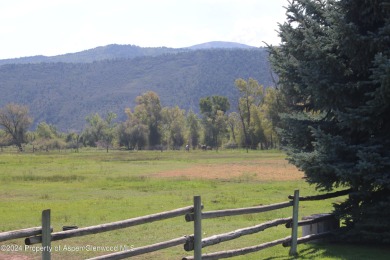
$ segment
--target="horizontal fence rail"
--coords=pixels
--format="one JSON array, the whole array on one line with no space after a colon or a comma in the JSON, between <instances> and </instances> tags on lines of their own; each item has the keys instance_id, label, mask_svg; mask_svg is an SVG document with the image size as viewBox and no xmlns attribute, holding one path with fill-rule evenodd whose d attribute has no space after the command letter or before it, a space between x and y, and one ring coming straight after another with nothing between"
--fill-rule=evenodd
<instances>
[{"instance_id":1,"label":"horizontal fence rail","mask_svg":"<svg viewBox=\"0 0 390 260\"><path fill-rule=\"evenodd\" d=\"M333 198L350 194L352 191L352 189L346 189L348 190L344 190L331 193L324 194L311 196L299 197L299 200L302 201L309 201L322 200L326 199ZM289 199L293 199L294 196L293 195L289 195L288 197Z\"/></svg>"},{"instance_id":2,"label":"horizontal fence rail","mask_svg":"<svg viewBox=\"0 0 390 260\"><path fill-rule=\"evenodd\" d=\"M42 227L32 227L34 228L29 228L11 231L5 232L0 233L0 242L1 242L14 239L23 238L30 236L41 235L42 233ZM53 228L51 228L51 231L53 231Z\"/></svg>"},{"instance_id":3,"label":"horizontal fence rail","mask_svg":"<svg viewBox=\"0 0 390 260\"><path fill-rule=\"evenodd\" d=\"M331 193L313 196L300 197L298 189L294 192L294 196L287 196L291 201L251 207L210 211L202 212L203 207L200 196L194 196L194 205L154 214L93 226L52 233L53 229L50 226L50 210L44 210L42 213L42 227L36 227L17 230L0 233L0 242L21 238L25 238L25 244L30 245L40 243L44 246L50 246L51 241L61 240L76 237L100 233L134 226L152 222L176 217L183 216L187 222L194 221L194 234L183 236L170 240L100 256L91 258L88 260L115 259L122 259L140 255L176 246L183 245L185 251L194 251L194 256L189 256L182 258L184 260L197 259L216 259L227 258L256 252L277 245L282 245L285 247L290 247L290 255L297 255L296 245L314 240L332 236L334 233L331 231L325 231L319 234L310 234L297 239L297 227L322 223L332 219L335 216L328 214L316 214L311 216L316 218L298 221L298 215L299 201L321 200L331 198L347 195L352 192L350 189ZM251 227L247 227L228 232L207 237L202 239L202 220L207 219L265 212L284 208L293 207L292 217L281 218L268 221ZM257 233L285 223L286 228L291 228L291 236L253 246L205 254L201 252L202 248L214 245L239 238L239 237ZM51 259L50 252L47 251L42 253L42 259Z\"/></svg>"},{"instance_id":4,"label":"horizontal fence rail","mask_svg":"<svg viewBox=\"0 0 390 260\"><path fill-rule=\"evenodd\" d=\"M267 248L282 244L291 240L290 236L284 238L269 242L254 246L242 248L240 249L230 250L217 252L205 254L202 255L202 260L208 260L215 259L228 258L243 255L260 251ZM182 258L182 260L192 260L195 258L192 256L189 256Z\"/></svg>"},{"instance_id":5,"label":"horizontal fence rail","mask_svg":"<svg viewBox=\"0 0 390 260\"><path fill-rule=\"evenodd\" d=\"M317 217L313 219L304 220L298 221L298 226L302 226L309 225L325 221L326 220L335 218L334 217L334 215L328 214L326 215ZM292 227L292 223L291 221L287 223L286 224L286 228L290 228Z\"/></svg>"},{"instance_id":6,"label":"horizontal fence rail","mask_svg":"<svg viewBox=\"0 0 390 260\"><path fill-rule=\"evenodd\" d=\"M206 238L203 239L201 244L202 248L213 245L221 243L227 241L239 238L239 237L256 233L263 231L266 229L290 222L292 219L291 217L289 218L285 218L272 220L252 227L249 227L240 229L230 232L222 234L216 235ZM185 250L189 251L194 249L189 248Z\"/></svg>"},{"instance_id":7,"label":"horizontal fence rail","mask_svg":"<svg viewBox=\"0 0 390 260\"><path fill-rule=\"evenodd\" d=\"M143 224L175 217L185 215L185 214L193 211L193 206L189 206L181 208L161 213L158 213L136 218L99 225L87 227L71 230L53 233L51 235L51 240L54 241L75 237L88 235L100 233L129 227ZM34 236L36 237L25 238L25 244L28 245L37 244L42 242L42 236Z\"/></svg>"},{"instance_id":8,"label":"horizontal fence rail","mask_svg":"<svg viewBox=\"0 0 390 260\"><path fill-rule=\"evenodd\" d=\"M122 259L130 257L144 254L156 251L167 248L173 247L179 245L185 244L189 239L190 238L186 236L162 242L147 246L132 249L121 252L114 253L101 256L88 259L89 260L115 260Z\"/></svg>"},{"instance_id":9,"label":"horizontal fence rail","mask_svg":"<svg viewBox=\"0 0 390 260\"><path fill-rule=\"evenodd\" d=\"M220 210L204 212L201 214L203 219L231 216L248 214L259 213L280 209L292 206L294 202L290 201L279 203L268 205L243 208L232 209ZM192 221L194 220L193 213L189 213L185 215L186 222L187 221Z\"/></svg>"}]
</instances>

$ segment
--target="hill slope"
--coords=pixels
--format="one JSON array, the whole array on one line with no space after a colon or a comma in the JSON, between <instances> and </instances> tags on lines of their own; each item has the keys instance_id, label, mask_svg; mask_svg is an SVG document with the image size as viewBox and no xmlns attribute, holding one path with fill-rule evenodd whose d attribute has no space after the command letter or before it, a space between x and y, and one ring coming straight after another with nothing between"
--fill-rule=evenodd
<instances>
[{"instance_id":1,"label":"hill slope","mask_svg":"<svg viewBox=\"0 0 390 260\"><path fill-rule=\"evenodd\" d=\"M11 59L6 59L0 60L0 65L9 64L23 64L48 62L52 63L55 62L78 63L88 63L96 61L116 59L131 58L146 56L156 56L164 54L176 53L186 51L185 49L178 49L163 47L153 48L149 48L141 47L133 45L123 45L113 44L111 45L103 46L83 51L53 56L45 56L41 55Z\"/></svg>"},{"instance_id":2,"label":"hill slope","mask_svg":"<svg viewBox=\"0 0 390 260\"><path fill-rule=\"evenodd\" d=\"M102 46L91 49L78 52L52 56L45 56L41 55L10 59L4 59L0 60L0 65L11 64L23 64L49 62L51 63L55 62L78 63L88 63L96 61L130 58L149 56L157 56L167 54L174 54L191 50L208 49L237 49L235 48L243 49L256 48L246 45L232 42L214 41L191 46L186 48L149 47L141 47L134 45L125 45L113 44L105 46Z\"/></svg>"},{"instance_id":3,"label":"hill slope","mask_svg":"<svg viewBox=\"0 0 390 260\"><path fill-rule=\"evenodd\" d=\"M167 54L156 56L145 56L128 59L107 60L90 63L49 63L27 64L10 64L0 66L0 90L2 94L0 101L1 107L8 103L13 102L28 105L34 120L35 125L43 121L56 125L61 131L72 130L81 130L85 124L85 117L90 114L98 112L102 115L110 111L117 113L120 118L124 119L125 115L123 111L127 107L133 108L136 96L140 95L149 90L157 92L160 97L163 106L178 106L184 109L198 111L198 104L201 97L212 95L223 95L228 97L231 101L233 109L238 94L234 86L234 80L241 77L246 79L250 77L257 79L260 83L266 86L273 85L268 62L268 53L262 47L253 49L219 49L178 52L174 54Z\"/></svg>"}]
</instances>

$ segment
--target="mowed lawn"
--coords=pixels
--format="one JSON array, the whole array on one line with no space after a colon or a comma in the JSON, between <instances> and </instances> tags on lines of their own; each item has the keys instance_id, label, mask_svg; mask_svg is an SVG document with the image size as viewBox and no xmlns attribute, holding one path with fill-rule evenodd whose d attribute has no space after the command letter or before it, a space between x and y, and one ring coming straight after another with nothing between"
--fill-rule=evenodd
<instances>
[{"instance_id":1,"label":"mowed lawn","mask_svg":"<svg viewBox=\"0 0 390 260\"><path fill-rule=\"evenodd\" d=\"M247 207L288 201L287 196L299 188L301 196L319 194L302 179L303 174L285 160L285 155L278 151L245 151L241 150L203 151L137 151L111 151L82 149L77 153L71 151L36 153L17 153L11 150L0 152L0 232L31 227L40 226L42 209L51 209L51 220L54 232L61 231L63 226L73 225L84 227L117 221L192 205L194 195L201 195L204 211L222 209ZM193 223L186 223L183 216L176 218L104 233L52 242L52 247L61 249L52 253L52 259L83 259L108 253L101 250L76 250L82 246L93 246L97 247L112 246L133 248L193 234ZM390 250L385 248L345 245L311 243L298 246L299 259L388 259ZM209 236L259 224L268 220L291 216L292 208L288 208L271 212L204 220L202 224L203 237ZM282 226L202 249L204 253L238 248L256 245L290 235L290 230ZM300 218L311 214L331 212L333 203L343 200L343 197L316 202L300 202ZM24 239L17 239L0 243L6 249L16 245L23 250L16 252L0 251L0 259L12 256L21 259L40 259L41 254L24 248ZM287 255L289 250L280 245L258 252L232 259L293 259ZM180 259L193 253L184 251L182 245L133 258L137 259Z\"/></svg>"}]
</instances>

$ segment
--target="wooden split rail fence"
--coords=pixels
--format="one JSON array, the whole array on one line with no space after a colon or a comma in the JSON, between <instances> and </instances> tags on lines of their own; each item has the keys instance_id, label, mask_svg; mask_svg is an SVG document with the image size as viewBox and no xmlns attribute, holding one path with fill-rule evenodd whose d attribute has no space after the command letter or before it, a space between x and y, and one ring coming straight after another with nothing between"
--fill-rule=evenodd
<instances>
[{"instance_id":1,"label":"wooden split rail fence","mask_svg":"<svg viewBox=\"0 0 390 260\"><path fill-rule=\"evenodd\" d=\"M292 196L289 196L289 201L269 205L243 208L201 212L203 208L200 196L194 196L194 205L173 210L125 220L93 226L68 230L54 233L51 227L50 214L50 209L42 211L42 226L0 233L0 242L21 238L25 238L25 245L42 244L42 249L51 248L51 241L62 240L75 237L100 233L129 227L180 216L184 216L186 221L194 223L194 234L146 246L134 248L105 255L92 258L89 260L112 259L122 259L144 254L180 245L184 245L185 251L194 251L193 256L184 257L183 260L216 259L233 257L259 251L273 246L281 244L286 247L290 247L289 255L297 255L297 244L303 243L330 235L332 232L325 232L318 234L313 234L298 238L298 226L313 225L311 224L323 221L330 216L328 215L309 220L298 221L299 201L318 200L332 198L349 194L351 190L347 190L321 195L305 197L299 197L299 192L297 189ZM206 219L264 212L285 208L293 207L292 217L277 219L269 221L255 226L244 228L230 232L216 235L202 239L202 220ZM202 248L238 238L242 236L257 233L269 228L277 226L285 224L287 228L291 228L291 236L290 236L273 241L250 247L206 254L202 254ZM51 259L51 250L42 250L42 259L47 260Z\"/></svg>"}]
</instances>

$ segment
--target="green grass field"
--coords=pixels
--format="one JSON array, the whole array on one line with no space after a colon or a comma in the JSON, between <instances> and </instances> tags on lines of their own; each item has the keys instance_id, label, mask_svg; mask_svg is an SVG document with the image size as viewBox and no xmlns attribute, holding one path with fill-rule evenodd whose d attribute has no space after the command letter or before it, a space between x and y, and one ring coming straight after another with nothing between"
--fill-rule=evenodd
<instances>
[{"instance_id":1,"label":"green grass field","mask_svg":"<svg viewBox=\"0 0 390 260\"><path fill-rule=\"evenodd\" d=\"M318 194L314 189L302 180L302 174L286 162L284 153L276 151L206 151L192 151L188 153L181 151L141 151L137 152L92 150L81 150L80 152L18 153L11 151L0 152L0 232L31 227L40 226L42 209L51 209L51 220L54 232L62 230L62 226L71 225L82 227L112 222L170 210L192 205L193 195L201 195L204 211L222 209L247 207L287 201L287 196L299 188L301 196ZM52 242L52 247L68 248L87 245L98 246L116 246L137 247L164 241L193 233L193 223L186 223L183 216L171 219L104 233ZM388 259L390 250L385 248L345 245L311 243L298 246L299 259ZM292 208L288 208L271 212L204 220L202 224L205 237L259 224L272 219L291 216ZM269 230L203 249L205 253L251 246L259 244L290 235L290 230L281 226ZM324 213L332 211L332 204L344 198L337 198L316 202L300 202L300 217L318 213ZM255 253L232 259L294 259L288 256L289 249L280 245ZM179 259L193 253L184 251L182 245L138 257L134 259ZM83 250L74 252L61 250L52 253L52 259L82 259L105 254L100 251L95 252ZM40 253L23 250L19 252L7 252L1 250L0 257L25 256L29 259L40 259ZM24 245L23 238L0 243L0 245Z\"/></svg>"}]
</instances>

